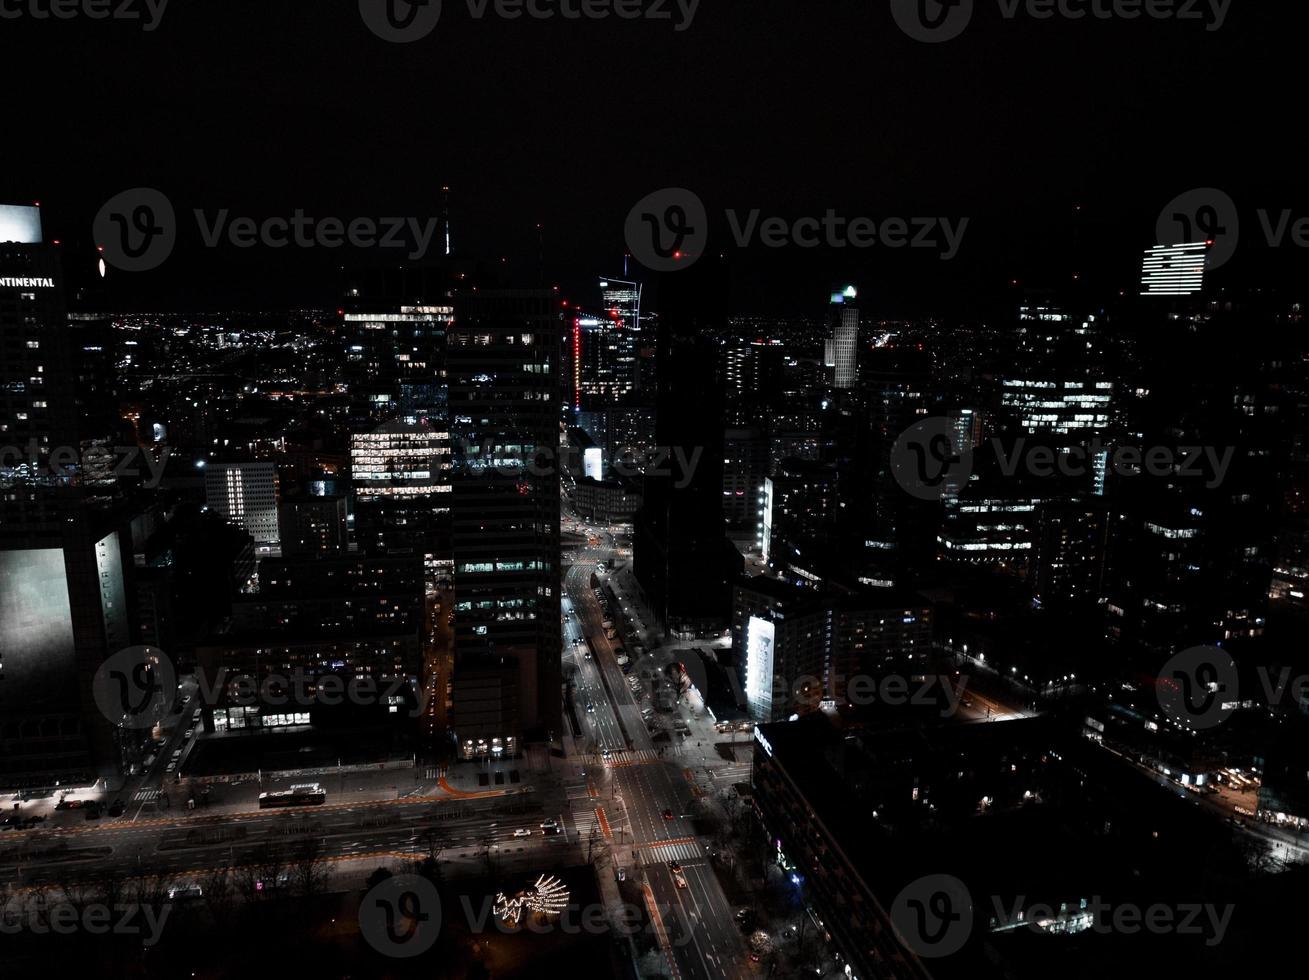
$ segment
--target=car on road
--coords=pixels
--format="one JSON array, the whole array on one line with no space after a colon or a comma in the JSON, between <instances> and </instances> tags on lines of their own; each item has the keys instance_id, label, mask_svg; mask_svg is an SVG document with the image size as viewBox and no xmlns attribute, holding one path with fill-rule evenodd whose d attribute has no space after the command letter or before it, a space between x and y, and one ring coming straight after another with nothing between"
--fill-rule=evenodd
<instances>
[{"instance_id":1,"label":"car on road","mask_svg":"<svg viewBox=\"0 0 1309 980\"><path fill-rule=\"evenodd\" d=\"M612 752L607 748L602 750L602 760L608 760L612 758Z\"/></svg>"},{"instance_id":2,"label":"car on road","mask_svg":"<svg viewBox=\"0 0 1309 980\"><path fill-rule=\"evenodd\" d=\"M195 732L194 728L186 730L184 737L187 741L194 737Z\"/></svg>"},{"instance_id":3,"label":"car on road","mask_svg":"<svg viewBox=\"0 0 1309 980\"><path fill-rule=\"evenodd\" d=\"M626 870L622 867L617 867L617 880L621 882L626 880Z\"/></svg>"},{"instance_id":4,"label":"car on road","mask_svg":"<svg viewBox=\"0 0 1309 980\"><path fill-rule=\"evenodd\" d=\"M541 822L540 827L546 835L557 834L561 831L557 820L551 818Z\"/></svg>"},{"instance_id":5,"label":"car on road","mask_svg":"<svg viewBox=\"0 0 1309 980\"><path fill-rule=\"evenodd\" d=\"M166 767L166 772L171 773L175 771L177 767L177 761L170 761Z\"/></svg>"},{"instance_id":6,"label":"car on road","mask_svg":"<svg viewBox=\"0 0 1309 980\"><path fill-rule=\"evenodd\" d=\"M669 869L673 876L677 888L684 889L689 887L681 866L677 861L670 862Z\"/></svg>"},{"instance_id":7,"label":"car on road","mask_svg":"<svg viewBox=\"0 0 1309 980\"><path fill-rule=\"evenodd\" d=\"M590 713L594 713L595 709L593 702L587 702L586 707L586 711Z\"/></svg>"},{"instance_id":8,"label":"car on road","mask_svg":"<svg viewBox=\"0 0 1309 980\"><path fill-rule=\"evenodd\" d=\"M519 828L514 831L513 836L515 838L521 838L530 837L532 833L531 829L523 828Z\"/></svg>"},{"instance_id":9,"label":"car on road","mask_svg":"<svg viewBox=\"0 0 1309 980\"><path fill-rule=\"evenodd\" d=\"M665 808L662 812L663 819L670 821L674 819L674 815L671 809Z\"/></svg>"}]
</instances>

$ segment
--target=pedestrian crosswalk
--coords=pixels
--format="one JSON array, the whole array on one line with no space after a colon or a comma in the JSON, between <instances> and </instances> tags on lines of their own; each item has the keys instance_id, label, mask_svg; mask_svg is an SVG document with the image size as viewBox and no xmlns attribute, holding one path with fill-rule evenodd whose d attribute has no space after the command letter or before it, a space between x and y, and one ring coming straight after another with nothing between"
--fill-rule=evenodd
<instances>
[{"instance_id":1,"label":"pedestrian crosswalk","mask_svg":"<svg viewBox=\"0 0 1309 980\"><path fill-rule=\"evenodd\" d=\"M158 799L161 793L160 789L145 789L137 792L133 797L133 801L145 803L154 801Z\"/></svg>"},{"instance_id":2,"label":"pedestrian crosswalk","mask_svg":"<svg viewBox=\"0 0 1309 980\"><path fill-rule=\"evenodd\" d=\"M646 843L638 846L640 854L640 861L643 865L660 864L676 861L683 863L704 858L704 850L696 838L682 838L676 840Z\"/></svg>"},{"instance_id":3,"label":"pedestrian crosswalk","mask_svg":"<svg viewBox=\"0 0 1309 980\"><path fill-rule=\"evenodd\" d=\"M607 764L615 769L627 766L650 764L659 761L659 755L654 750L643 750L627 751L623 750L613 753Z\"/></svg>"}]
</instances>

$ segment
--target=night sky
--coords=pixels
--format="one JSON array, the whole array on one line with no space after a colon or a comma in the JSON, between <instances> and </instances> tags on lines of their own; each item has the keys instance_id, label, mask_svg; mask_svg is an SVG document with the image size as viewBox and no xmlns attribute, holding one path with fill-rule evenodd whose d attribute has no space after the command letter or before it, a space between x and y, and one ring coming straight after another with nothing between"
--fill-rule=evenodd
<instances>
[{"instance_id":1,"label":"night sky","mask_svg":"<svg viewBox=\"0 0 1309 980\"><path fill-rule=\"evenodd\" d=\"M1061 286L1075 271L1097 289L1129 287L1162 205L1191 187L1218 186L1238 201L1244 246L1226 274L1261 285L1296 285L1309 253L1288 246L1272 256L1262 247L1256 208L1309 215L1301 98L1306 19L1298 4L1235 0L1220 31L1198 22L1001 19L997 0L981 0L964 36L940 45L913 41L895 25L887 0L808 2L704 0L685 32L670 21L471 19L463 2L447 0L441 23L427 39L406 45L383 42L366 28L355 2L172 2L152 33L129 21L0 19L6 121L0 201L42 201L47 233L79 255L91 244L90 222L103 202L126 187L157 186L176 204L183 228L176 253L156 272L119 275L110 294L119 305L169 309L335 304L335 267L356 260L340 251L202 249L191 209L228 209L240 215L437 216L442 183L452 185L456 250L485 258L504 256L527 285L536 282L536 222L544 222L546 278L585 300L593 275L621 269L624 219L638 197L679 184L698 192L711 213L759 208L767 215L969 216L968 236L958 259L941 263L931 251L749 249L734 262L733 307L742 312L819 313L831 283L857 281L870 315L978 315L1003 296L1007 280ZM721 227L711 242L730 246Z\"/></svg>"}]
</instances>

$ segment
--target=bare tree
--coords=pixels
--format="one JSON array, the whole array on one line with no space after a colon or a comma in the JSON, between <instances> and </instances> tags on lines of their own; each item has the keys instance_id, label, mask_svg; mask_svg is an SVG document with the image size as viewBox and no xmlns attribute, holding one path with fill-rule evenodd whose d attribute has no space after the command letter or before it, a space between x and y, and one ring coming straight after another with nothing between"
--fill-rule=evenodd
<instances>
[{"instance_id":1,"label":"bare tree","mask_svg":"<svg viewBox=\"0 0 1309 980\"><path fill-rule=\"evenodd\" d=\"M276 887L286 868L285 855L279 846L269 843L264 843L254 852L249 863L237 868L233 876L236 890L248 905L255 902L266 895L264 889Z\"/></svg>"},{"instance_id":2,"label":"bare tree","mask_svg":"<svg viewBox=\"0 0 1309 980\"><path fill-rule=\"evenodd\" d=\"M318 838L309 838L296 845L292 852L290 870L292 881L298 893L303 896L310 897L321 893L325 889L327 877L327 864L322 840Z\"/></svg>"},{"instance_id":3,"label":"bare tree","mask_svg":"<svg viewBox=\"0 0 1309 980\"><path fill-rule=\"evenodd\" d=\"M234 900L236 896L235 876L231 867L227 863L213 868L200 876L198 882L202 890L205 901L216 923L221 926L229 922L232 916Z\"/></svg>"}]
</instances>

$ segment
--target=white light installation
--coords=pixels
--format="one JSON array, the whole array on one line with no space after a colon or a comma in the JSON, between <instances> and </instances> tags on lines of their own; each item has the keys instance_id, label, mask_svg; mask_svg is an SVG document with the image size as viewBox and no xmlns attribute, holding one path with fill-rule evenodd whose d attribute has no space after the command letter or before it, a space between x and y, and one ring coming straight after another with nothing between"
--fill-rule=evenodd
<instances>
[{"instance_id":1,"label":"white light installation","mask_svg":"<svg viewBox=\"0 0 1309 980\"><path fill-rule=\"evenodd\" d=\"M502 921L517 924L521 921L524 909L543 916L560 915L568 906L569 892L566 886L556 878L542 875L532 887L515 895L512 899L505 896L503 892L498 893L493 907L494 914Z\"/></svg>"},{"instance_id":2,"label":"white light installation","mask_svg":"<svg viewBox=\"0 0 1309 980\"><path fill-rule=\"evenodd\" d=\"M1146 251L1143 267L1142 284L1142 296L1188 296L1202 290L1207 251L1209 247L1209 242L1198 242L1154 247Z\"/></svg>"}]
</instances>

